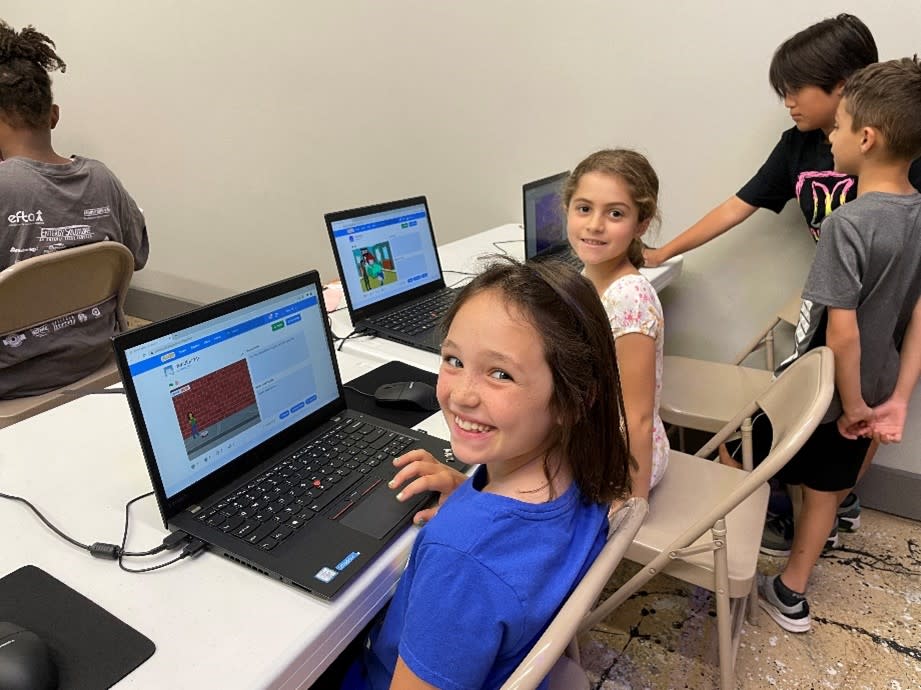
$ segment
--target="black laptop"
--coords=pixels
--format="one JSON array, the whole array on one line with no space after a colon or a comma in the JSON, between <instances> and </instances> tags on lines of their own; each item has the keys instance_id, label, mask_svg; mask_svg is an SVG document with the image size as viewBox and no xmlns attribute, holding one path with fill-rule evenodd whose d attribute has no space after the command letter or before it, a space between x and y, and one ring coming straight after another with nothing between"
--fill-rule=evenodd
<instances>
[{"instance_id":1,"label":"black laptop","mask_svg":"<svg viewBox=\"0 0 921 690\"><path fill-rule=\"evenodd\" d=\"M538 257L552 257L566 262L581 270L583 264L571 249L568 241L566 215L562 201L562 189L571 174L567 171L527 183L523 185L523 220L525 251L526 261Z\"/></svg>"},{"instance_id":2,"label":"black laptop","mask_svg":"<svg viewBox=\"0 0 921 690\"><path fill-rule=\"evenodd\" d=\"M386 485L394 473L392 458L418 446L464 470L452 457L446 441L347 409L317 272L311 271L115 337L114 346L124 386L164 524L204 540L214 552L324 598L332 598L405 527L430 496L402 505Z\"/></svg>"},{"instance_id":3,"label":"black laptop","mask_svg":"<svg viewBox=\"0 0 921 690\"><path fill-rule=\"evenodd\" d=\"M437 251L431 218L425 196L407 199L325 214L326 223L353 326L357 332L368 333L428 351L440 352L440 323L455 297L455 290L446 287Z\"/></svg>"}]
</instances>

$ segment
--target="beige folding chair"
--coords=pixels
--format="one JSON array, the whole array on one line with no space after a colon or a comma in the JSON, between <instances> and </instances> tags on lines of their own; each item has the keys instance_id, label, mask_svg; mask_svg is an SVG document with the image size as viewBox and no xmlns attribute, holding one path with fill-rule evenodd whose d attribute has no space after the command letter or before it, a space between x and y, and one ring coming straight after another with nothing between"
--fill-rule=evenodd
<instances>
[{"instance_id":1,"label":"beige folding chair","mask_svg":"<svg viewBox=\"0 0 921 690\"><path fill-rule=\"evenodd\" d=\"M746 610L752 623L756 614L756 564L769 493L768 480L789 461L818 426L832 398L834 386L833 352L821 346L798 359L755 399L746 405L694 456L672 450L666 474L651 494L649 515L624 557L645 566L589 615L585 625L590 627L604 618L660 572L714 592L716 602L721 689L735 689L735 658ZM773 427L772 447L766 458L752 471L752 447L743 445L743 463L748 469L736 469L705 459L759 409L767 415Z\"/></svg>"},{"instance_id":2,"label":"beige folding chair","mask_svg":"<svg viewBox=\"0 0 921 690\"><path fill-rule=\"evenodd\" d=\"M798 290L779 310L770 324L755 340L751 341L735 360L736 364L740 364L753 352L761 347L765 347L766 368L772 372L775 368L774 331L782 322L795 327L799 320L802 302L801 291Z\"/></svg>"},{"instance_id":3,"label":"beige folding chair","mask_svg":"<svg viewBox=\"0 0 921 690\"><path fill-rule=\"evenodd\" d=\"M616 569L646 516L648 508L646 500L634 497L625 502L611 519L607 543L566 601L549 626L511 676L502 686L502 690L530 690L537 687L549 674L551 690L589 690L588 679L580 664L579 649L576 637L593 605Z\"/></svg>"},{"instance_id":4,"label":"beige folding chair","mask_svg":"<svg viewBox=\"0 0 921 690\"><path fill-rule=\"evenodd\" d=\"M769 327L750 343L736 359L736 365L677 356L665 356L663 363L663 387L660 398L660 416L664 422L679 428L679 449L685 450L684 429L693 429L714 433L720 430L740 408L769 386L775 367L774 330L781 323L797 325L802 299L798 291L776 314ZM748 355L761 346L765 346L767 369L740 366Z\"/></svg>"},{"instance_id":5,"label":"beige folding chair","mask_svg":"<svg viewBox=\"0 0 921 690\"><path fill-rule=\"evenodd\" d=\"M0 272L0 333L18 332L97 304L116 295L116 311L119 330L125 330L124 302L134 269L134 258L130 250L118 242L104 241L38 256L19 262ZM104 365L88 376L41 395L0 401L0 429L90 392L100 390L120 380L114 357L110 356Z\"/></svg>"}]
</instances>

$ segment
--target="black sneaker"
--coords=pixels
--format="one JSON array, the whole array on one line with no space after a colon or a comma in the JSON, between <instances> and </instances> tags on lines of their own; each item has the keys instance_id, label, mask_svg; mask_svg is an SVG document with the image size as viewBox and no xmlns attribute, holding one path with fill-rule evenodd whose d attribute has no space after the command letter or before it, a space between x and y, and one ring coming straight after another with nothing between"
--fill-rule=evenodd
<instances>
[{"instance_id":1,"label":"black sneaker","mask_svg":"<svg viewBox=\"0 0 921 690\"><path fill-rule=\"evenodd\" d=\"M768 517L765 523L760 548L762 554L773 556L789 556L791 551L793 536L793 521L791 515L776 515Z\"/></svg>"},{"instance_id":2,"label":"black sneaker","mask_svg":"<svg viewBox=\"0 0 921 690\"><path fill-rule=\"evenodd\" d=\"M837 515L838 521L837 525L839 530L847 532L853 532L860 528L860 521L861 507L859 497L851 492L837 508Z\"/></svg>"},{"instance_id":3,"label":"black sneaker","mask_svg":"<svg viewBox=\"0 0 921 690\"><path fill-rule=\"evenodd\" d=\"M790 556L792 546L794 529L792 515L772 515L766 520L759 550L764 555L780 557ZM840 541L838 533L840 527L835 524L823 548L825 552L839 547Z\"/></svg>"},{"instance_id":4,"label":"black sneaker","mask_svg":"<svg viewBox=\"0 0 921 690\"><path fill-rule=\"evenodd\" d=\"M809 631L811 627L811 622L808 603L805 597L790 590L779 580L779 576L766 576L758 573L758 582L759 605L781 628L793 633L801 633ZM788 601L793 603L785 603L784 598Z\"/></svg>"}]
</instances>

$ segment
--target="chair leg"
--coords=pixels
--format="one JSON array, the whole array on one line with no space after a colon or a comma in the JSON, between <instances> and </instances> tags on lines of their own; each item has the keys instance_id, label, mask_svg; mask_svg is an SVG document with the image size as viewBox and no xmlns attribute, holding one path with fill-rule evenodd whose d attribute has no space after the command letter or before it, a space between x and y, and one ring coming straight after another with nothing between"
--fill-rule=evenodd
<instances>
[{"instance_id":1,"label":"chair leg","mask_svg":"<svg viewBox=\"0 0 921 690\"><path fill-rule=\"evenodd\" d=\"M745 471L752 472L753 468L752 419L749 417L744 419L740 428L741 432L742 458L742 466Z\"/></svg>"},{"instance_id":2,"label":"chair leg","mask_svg":"<svg viewBox=\"0 0 921 690\"><path fill-rule=\"evenodd\" d=\"M716 602L718 635L718 648L720 671L720 684L721 690L735 690L735 683L733 642L733 618L729 595L728 560L726 546L726 520L722 518L715 523L711 531L714 541L723 544L714 551L715 579L715 589L714 594Z\"/></svg>"},{"instance_id":3,"label":"chair leg","mask_svg":"<svg viewBox=\"0 0 921 690\"><path fill-rule=\"evenodd\" d=\"M746 598L745 607L746 619L749 624L756 626L760 625L760 608L758 604L758 583L757 572L752 582L751 590Z\"/></svg>"},{"instance_id":4,"label":"chair leg","mask_svg":"<svg viewBox=\"0 0 921 690\"><path fill-rule=\"evenodd\" d=\"M774 332L772 328L765 337L765 356L768 371L774 371L775 367Z\"/></svg>"}]
</instances>

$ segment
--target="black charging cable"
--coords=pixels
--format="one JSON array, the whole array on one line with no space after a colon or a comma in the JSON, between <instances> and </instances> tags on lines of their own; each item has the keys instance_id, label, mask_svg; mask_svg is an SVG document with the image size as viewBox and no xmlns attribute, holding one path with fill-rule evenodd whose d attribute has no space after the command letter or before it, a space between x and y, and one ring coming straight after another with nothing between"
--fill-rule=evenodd
<instances>
[{"instance_id":1,"label":"black charging cable","mask_svg":"<svg viewBox=\"0 0 921 690\"><path fill-rule=\"evenodd\" d=\"M23 503L51 530L60 537L71 544L87 552L95 558L114 560L126 557L143 557L157 554L165 550L175 549L185 541L189 539L189 535L180 530L171 533L165 537L160 545L146 551L136 552L126 552L124 539L121 546L115 544L103 542L96 542L92 544L85 544L69 536L49 521L35 505L25 498L0 492L0 498ZM136 501L151 496L154 492L148 492L130 500L126 505L126 521L129 506Z\"/></svg>"},{"instance_id":2,"label":"black charging cable","mask_svg":"<svg viewBox=\"0 0 921 690\"><path fill-rule=\"evenodd\" d=\"M185 541L185 545L178 556L168 561L156 565L143 568L128 568L123 561L123 557L135 555L125 551L129 525L130 508L133 503L152 494L151 492L129 500L125 506L125 519L123 535L119 554L117 558L120 569L126 572L134 574L145 573L161 569L189 557L197 555L205 548L205 544L202 540L191 537L182 530L178 530L168 535L164 542L176 535L175 539L170 542L174 544L171 548L175 548ZM158 549L142 555L152 555L164 549Z\"/></svg>"},{"instance_id":3,"label":"black charging cable","mask_svg":"<svg viewBox=\"0 0 921 690\"><path fill-rule=\"evenodd\" d=\"M349 390L353 391L366 397L375 398L375 394L363 391L353 386L349 385L343 384L343 388Z\"/></svg>"},{"instance_id":4,"label":"black charging cable","mask_svg":"<svg viewBox=\"0 0 921 690\"><path fill-rule=\"evenodd\" d=\"M495 241L491 244L499 251L506 255L509 255L508 251L504 249L501 245L513 243L525 242L523 239L514 239L512 240L505 240Z\"/></svg>"}]
</instances>

